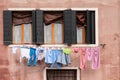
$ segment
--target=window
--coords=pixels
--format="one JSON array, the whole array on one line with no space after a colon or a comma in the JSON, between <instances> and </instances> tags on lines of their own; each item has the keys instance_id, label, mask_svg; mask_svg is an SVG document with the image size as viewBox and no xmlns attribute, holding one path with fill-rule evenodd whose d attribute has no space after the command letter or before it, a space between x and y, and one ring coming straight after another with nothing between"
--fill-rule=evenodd
<instances>
[{"instance_id":1,"label":"window","mask_svg":"<svg viewBox=\"0 0 120 80\"><path fill-rule=\"evenodd\" d=\"M77 32L77 44L95 44L96 43L95 40L95 11L89 10L77 10L76 13L76 18Z\"/></svg>"},{"instance_id":2,"label":"window","mask_svg":"<svg viewBox=\"0 0 120 80\"><path fill-rule=\"evenodd\" d=\"M32 43L32 34L31 36L32 32L32 28L31 30L32 26L31 24L32 22L32 11L12 11L12 23L13 25L12 30L13 28L12 35L13 33L12 38L12 43L15 44L19 44Z\"/></svg>"},{"instance_id":3,"label":"window","mask_svg":"<svg viewBox=\"0 0 120 80\"><path fill-rule=\"evenodd\" d=\"M63 34L64 28L63 15L63 11L44 11L44 18L43 16L44 20L44 43L47 44L62 44L64 39L63 36L64 32Z\"/></svg>"},{"instance_id":4,"label":"window","mask_svg":"<svg viewBox=\"0 0 120 80\"><path fill-rule=\"evenodd\" d=\"M61 18L62 16L63 24L63 31L61 31L59 28L60 32L62 32L64 32L60 34L62 35L63 34L62 38L61 35L58 39L61 41L63 38L63 44L69 43L70 44L95 44L93 45L98 44L98 38L97 34L98 36L97 25L98 25L97 22L97 9L75 9L73 8L72 10L68 10L70 9L66 10L60 11L61 12L63 13L58 13L59 11L54 11L52 10L51 13L52 12L52 16L50 12L50 15L54 18L53 20L53 22L54 22L54 19L56 20ZM53 24L51 24L46 27L45 25L45 30L46 28L51 30L47 31L44 30L44 35L45 33L44 37L45 41L44 39L44 43L57 44L60 42L55 42L55 39L53 39L57 37L57 35L54 35L50 32L54 32L54 28L53 27L49 27L56 24L57 23L51 23ZM48 12L50 11L42 11L44 12L42 13ZM52 20L50 17L51 21L52 21ZM56 14L57 12L58 14ZM57 17L55 16L57 15ZM44 21L46 21L45 19ZM48 27L50 28L47 28ZM47 34L49 35L46 35Z\"/></svg>"},{"instance_id":5,"label":"window","mask_svg":"<svg viewBox=\"0 0 120 80\"><path fill-rule=\"evenodd\" d=\"M66 68L56 69L52 69L49 68L45 69L44 80L81 80L79 79L80 77L80 76L78 68L70 68L72 69Z\"/></svg>"},{"instance_id":6,"label":"window","mask_svg":"<svg viewBox=\"0 0 120 80\"><path fill-rule=\"evenodd\" d=\"M35 42L35 11L13 11L5 10L4 12L3 10L3 14L4 30L4 43L5 45L14 44L31 44Z\"/></svg>"},{"instance_id":7,"label":"window","mask_svg":"<svg viewBox=\"0 0 120 80\"><path fill-rule=\"evenodd\" d=\"M42 10L24 11L8 11L8 10L3 12L4 26L4 43L5 45L14 44L24 44L28 43L31 44L33 43L38 44L36 43L43 44L83 44L98 44L98 33L97 26L98 28L97 17L97 9L77 9L71 8L73 9L62 10L58 11L60 10L55 11L53 10L46 11ZM23 20L20 18L24 18ZM14 15L12 14L17 13ZM25 18L28 17L30 18ZM20 15L17 15L18 14Z\"/></svg>"}]
</instances>

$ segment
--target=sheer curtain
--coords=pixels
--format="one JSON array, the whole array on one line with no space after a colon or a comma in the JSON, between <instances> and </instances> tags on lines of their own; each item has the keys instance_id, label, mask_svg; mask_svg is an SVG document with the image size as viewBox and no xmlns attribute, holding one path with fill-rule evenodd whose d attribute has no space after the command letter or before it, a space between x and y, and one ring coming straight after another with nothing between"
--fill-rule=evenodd
<instances>
[{"instance_id":1,"label":"sheer curtain","mask_svg":"<svg viewBox=\"0 0 120 80\"><path fill-rule=\"evenodd\" d=\"M52 33L51 35L52 31L52 25L50 24L48 25L44 25L44 43L46 43L47 44L52 42Z\"/></svg>"},{"instance_id":2,"label":"sheer curtain","mask_svg":"<svg viewBox=\"0 0 120 80\"><path fill-rule=\"evenodd\" d=\"M59 44L63 42L62 31L63 33L62 28L62 24L58 23L55 23L55 27L54 31L55 29L54 33L55 39L55 43L58 43Z\"/></svg>"},{"instance_id":3,"label":"sheer curtain","mask_svg":"<svg viewBox=\"0 0 120 80\"><path fill-rule=\"evenodd\" d=\"M17 44L15 43L21 43L21 25L16 25L18 26L14 26L13 31L13 43Z\"/></svg>"},{"instance_id":4,"label":"sheer curtain","mask_svg":"<svg viewBox=\"0 0 120 80\"><path fill-rule=\"evenodd\" d=\"M31 43L32 42L31 38L32 40L32 35L31 24L24 24L24 43Z\"/></svg>"},{"instance_id":5,"label":"sheer curtain","mask_svg":"<svg viewBox=\"0 0 120 80\"><path fill-rule=\"evenodd\" d=\"M31 43L32 41L32 36L31 23L27 24L15 25L13 28L13 43L17 44L24 43ZM23 26L24 29L22 29ZM23 34L23 35L22 36L22 34ZM23 40L23 41L22 42L22 40Z\"/></svg>"},{"instance_id":6,"label":"sheer curtain","mask_svg":"<svg viewBox=\"0 0 120 80\"><path fill-rule=\"evenodd\" d=\"M82 28L78 28L77 26L77 43L82 43Z\"/></svg>"}]
</instances>

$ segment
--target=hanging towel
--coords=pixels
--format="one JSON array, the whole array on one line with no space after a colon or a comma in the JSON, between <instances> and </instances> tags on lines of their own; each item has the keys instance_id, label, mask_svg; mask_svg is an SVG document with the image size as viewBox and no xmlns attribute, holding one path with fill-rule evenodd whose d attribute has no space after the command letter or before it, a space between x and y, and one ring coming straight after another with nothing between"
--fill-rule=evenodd
<instances>
[{"instance_id":1,"label":"hanging towel","mask_svg":"<svg viewBox=\"0 0 120 80\"><path fill-rule=\"evenodd\" d=\"M69 48L63 48L63 53L67 54L71 54L72 52L73 51Z\"/></svg>"},{"instance_id":2,"label":"hanging towel","mask_svg":"<svg viewBox=\"0 0 120 80\"><path fill-rule=\"evenodd\" d=\"M46 51L45 62L46 63L50 63L51 65L52 61L52 54L51 49L48 49L47 47Z\"/></svg>"},{"instance_id":3,"label":"hanging towel","mask_svg":"<svg viewBox=\"0 0 120 80\"><path fill-rule=\"evenodd\" d=\"M53 68L55 63L56 63L57 59L58 59L59 51L60 50L53 50L51 51L52 55L52 61L51 68ZM60 66L61 65L57 64L57 67L60 68Z\"/></svg>"},{"instance_id":4,"label":"hanging towel","mask_svg":"<svg viewBox=\"0 0 120 80\"><path fill-rule=\"evenodd\" d=\"M43 48L38 47L40 48L36 48L36 54L37 60L41 60L45 58L45 49Z\"/></svg>"},{"instance_id":5,"label":"hanging towel","mask_svg":"<svg viewBox=\"0 0 120 80\"><path fill-rule=\"evenodd\" d=\"M72 52L74 53L78 53L79 52L79 48L72 48Z\"/></svg>"},{"instance_id":6,"label":"hanging towel","mask_svg":"<svg viewBox=\"0 0 120 80\"><path fill-rule=\"evenodd\" d=\"M64 55L63 50L59 50L59 52L58 57L56 62L58 63L65 64L66 64L65 53Z\"/></svg>"},{"instance_id":7,"label":"hanging towel","mask_svg":"<svg viewBox=\"0 0 120 80\"><path fill-rule=\"evenodd\" d=\"M92 69L98 69L100 64L100 56L99 58L100 54L100 48L99 47L95 47L93 48L92 49L92 55L93 53L92 62Z\"/></svg>"},{"instance_id":8,"label":"hanging towel","mask_svg":"<svg viewBox=\"0 0 120 80\"><path fill-rule=\"evenodd\" d=\"M30 59L28 61L28 66L32 66L31 65L33 61L33 65L36 66L37 65L36 52L36 48L30 48Z\"/></svg>"},{"instance_id":9,"label":"hanging towel","mask_svg":"<svg viewBox=\"0 0 120 80\"><path fill-rule=\"evenodd\" d=\"M60 63L64 65L69 65L71 63L70 56L71 55L65 54L61 51L63 50L61 50L58 56L57 63Z\"/></svg>"},{"instance_id":10,"label":"hanging towel","mask_svg":"<svg viewBox=\"0 0 120 80\"><path fill-rule=\"evenodd\" d=\"M22 58L27 58L29 61L30 57L30 49L28 48L21 48L20 51L21 49L20 60L20 64L22 62Z\"/></svg>"},{"instance_id":11,"label":"hanging towel","mask_svg":"<svg viewBox=\"0 0 120 80\"><path fill-rule=\"evenodd\" d=\"M86 65L86 48L80 48L80 67L81 69L85 69Z\"/></svg>"},{"instance_id":12,"label":"hanging towel","mask_svg":"<svg viewBox=\"0 0 120 80\"><path fill-rule=\"evenodd\" d=\"M86 48L86 56L88 61L91 61L93 56L93 52L92 54L91 50L92 52L91 48Z\"/></svg>"},{"instance_id":13,"label":"hanging towel","mask_svg":"<svg viewBox=\"0 0 120 80\"><path fill-rule=\"evenodd\" d=\"M16 52L18 48L19 47L12 47L12 53L15 54L16 54Z\"/></svg>"}]
</instances>

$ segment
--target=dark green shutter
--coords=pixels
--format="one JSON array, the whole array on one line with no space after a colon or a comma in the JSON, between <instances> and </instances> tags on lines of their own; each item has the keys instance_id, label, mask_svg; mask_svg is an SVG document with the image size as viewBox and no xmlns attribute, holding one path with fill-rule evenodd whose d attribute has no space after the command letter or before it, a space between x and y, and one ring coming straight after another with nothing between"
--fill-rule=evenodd
<instances>
[{"instance_id":1,"label":"dark green shutter","mask_svg":"<svg viewBox=\"0 0 120 80\"><path fill-rule=\"evenodd\" d=\"M90 23L90 11L87 10L87 21L86 34L86 42L87 44L91 44L91 30L90 26L91 28Z\"/></svg>"},{"instance_id":2,"label":"dark green shutter","mask_svg":"<svg viewBox=\"0 0 120 80\"><path fill-rule=\"evenodd\" d=\"M86 34L86 43L89 44L95 44L95 12L93 11L88 11L87 9L87 21Z\"/></svg>"},{"instance_id":3,"label":"dark green shutter","mask_svg":"<svg viewBox=\"0 0 120 80\"><path fill-rule=\"evenodd\" d=\"M12 11L6 11L8 10L4 11L3 12L3 27L4 25L3 30L4 36L3 34L4 39L3 37L4 41L4 44L7 45L12 44Z\"/></svg>"},{"instance_id":4,"label":"dark green shutter","mask_svg":"<svg viewBox=\"0 0 120 80\"><path fill-rule=\"evenodd\" d=\"M63 17L64 19L64 43L67 44L72 44L73 42L73 44L77 43L77 39L76 35L77 37L76 32L76 12L74 11L69 10L65 10L64 13Z\"/></svg>"},{"instance_id":5,"label":"dark green shutter","mask_svg":"<svg viewBox=\"0 0 120 80\"><path fill-rule=\"evenodd\" d=\"M71 13L72 17L71 19L72 21L72 44L77 44L77 32L76 19L76 11L72 11L72 15Z\"/></svg>"},{"instance_id":6,"label":"dark green shutter","mask_svg":"<svg viewBox=\"0 0 120 80\"><path fill-rule=\"evenodd\" d=\"M32 11L32 43L35 44L36 42L36 11Z\"/></svg>"},{"instance_id":7,"label":"dark green shutter","mask_svg":"<svg viewBox=\"0 0 120 80\"><path fill-rule=\"evenodd\" d=\"M43 11L39 10L37 10L36 13L36 43L39 44L43 44L44 42L44 30L43 17Z\"/></svg>"},{"instance_id":8,"label":"dark green shutter","mask_svg":"<svg viewBox=\"0 0 120 80\"><path fill-rule=\"evenodd\" d=\"M95 44L95 11L91 11L91 29L92 35L91 38L92 36L91 43L94 44Z\"/></svg>"}]
</instances>

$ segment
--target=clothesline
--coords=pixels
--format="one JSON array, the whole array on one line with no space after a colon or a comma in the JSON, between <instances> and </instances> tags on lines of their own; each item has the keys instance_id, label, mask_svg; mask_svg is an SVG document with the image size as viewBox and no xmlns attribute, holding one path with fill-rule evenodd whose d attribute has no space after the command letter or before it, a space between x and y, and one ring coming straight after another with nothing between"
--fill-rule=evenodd
<instances>
[{"instance_id":1,"label":"clothesline","mask_svg":"<svg viewBox=\"0 0 120 80\"><path fill-rule=\"evenodd\" d=\"M61 48L68 47L67 45L61 44L62 45L58 44L54 44L56 45L52 44L47 45L49 44L45 45L47 44L42 44L44 45L40 45L40 47L45 48ZM102 44L97 45L91 44L83 44L79 45L79 44L74 45L74 44L70 46L71 48L75 48L86 47L100 47L104 45ZM20 45L16 45L12 44L14 45L9 45L9 47L25 47L23 46L30 47L34 46L36 45L28 44Z\"/></svg>"},{"instance_id":2,"label":"clothesline","mask_svg":"<svg viewBox=\"0 0 120 80\"><path fill-rule=\"evenodd\" d=\"M29 74L37 72L42 72L42 71L45 67L45 65L42 65L42 68L32 71L34 70L31 71L26 72ZM26 73L23 72L19 72L21 73L13 74L16 72L10 72L10 76L9 74L8 76L13 77L15 76L19 76ZM77 60L79 56L75 57L73 57L75 58L70 61L73 62L76 58ZM82 55L84 55L83 53ZM25 69L24 71L26 71ZM6 76L7 76L7 75L6 75Z\"/></svg>"}]
</instances>

